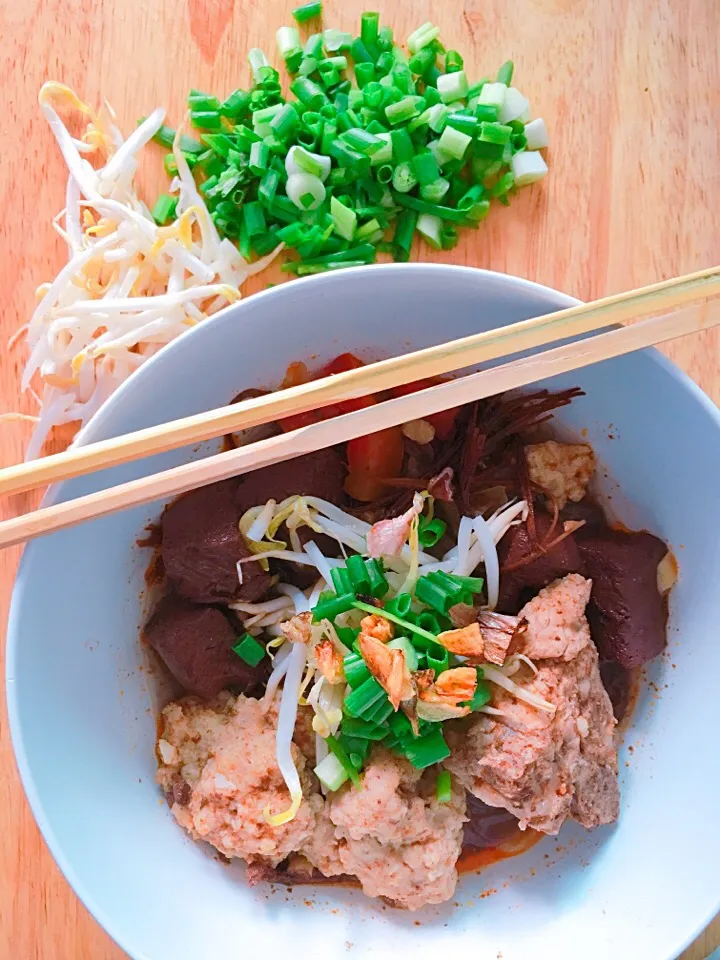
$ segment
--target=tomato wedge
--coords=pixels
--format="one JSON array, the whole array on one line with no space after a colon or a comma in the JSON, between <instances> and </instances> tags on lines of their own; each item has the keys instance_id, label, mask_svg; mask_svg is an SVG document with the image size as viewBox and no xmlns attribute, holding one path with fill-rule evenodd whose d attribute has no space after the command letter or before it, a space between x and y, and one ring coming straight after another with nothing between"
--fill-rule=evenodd
<instances>
[{"instance_id":1,"label":"tomato wedge","mask_svg":"<svg viewBox=\"0 0 720 960\"><path fill-rule=\"evenodd\" d=\"M347 445L347 454L349 473L344 489L357 500L370 501L382 495L387 490L384 478L397 476L402 468L404 450L402 430L398 427L394 427L351 440Z\"/></svg>"},{"instance_id":2,"label":"tomato wedge","mask_svg":"<svg viewBox=\"0 0 720 960\"><path fill-rule=\"evenodd\" d=\"M323 367L319 376L328 376L344 372L364 366L364 362L354 355L348 352L338 356Z\"/></svg>"}]
</instances>

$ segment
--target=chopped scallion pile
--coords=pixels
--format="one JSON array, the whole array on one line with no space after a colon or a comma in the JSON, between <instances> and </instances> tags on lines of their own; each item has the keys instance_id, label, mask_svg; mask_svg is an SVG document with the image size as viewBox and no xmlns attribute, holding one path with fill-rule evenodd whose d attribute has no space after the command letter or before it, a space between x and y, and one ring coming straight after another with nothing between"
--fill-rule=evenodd
<instances>
[{"instance_id":1,"label":"chopped scallion pile","mask_svg":"<svg viewBox=\"0 0 720 960\"><path fill-rule=\"evenodd\" d=\"M220 235L232 239L245 257L263 256L281 242L297 256L285 268L299 275L376 262L378 253L388 248L396 261L408 261L416 232L435 249L448 249L458 243L459 228L477 229L495 199L506 206L517 189L544 177L548 169L539 151L547 146L547 132L542 118L530 120L529 102L513 84L514 66L510 60L501 66L494 81L470 82L462 55L441 45L438 28L428 21L407 37L409 60L393 40L392 29L380 26L378 13L366 12L361 16L359 37L331 28L302 37L298 26L280 26L276 35L279 54L291 78L289 99L283 96L279 75L262 50L252 49L248 56L254 81L251 90L236 89L224 99L193 89L188 98L191 124L200 137L182 137L181 147ZM293 10L293 19L301 27L322 14L321 2L309 2ZM158 224L175 218L173 197L161 196L152 212ZM170 148L175 131L163 126L154 139ZM171 154L166 160L167 172L174 177L178 169Z\"/></svg>"}]
</instances>

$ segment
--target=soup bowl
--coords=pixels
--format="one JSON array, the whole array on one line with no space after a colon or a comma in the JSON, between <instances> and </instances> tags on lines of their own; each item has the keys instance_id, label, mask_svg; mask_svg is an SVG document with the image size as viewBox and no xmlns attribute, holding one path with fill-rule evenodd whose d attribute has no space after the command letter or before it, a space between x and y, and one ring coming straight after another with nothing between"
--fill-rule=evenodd
<instances>
[{"instance_id":1,"label":"soup bowl","mask_svg":"<svg viewBox=\"0 0 720 960\"><path fill-rule=\"evenodd\" d=\"M193 842L176 824L155 781L156 718L161 696L138 634L150 604L144 577L150 553L137 543L164 505L151 503L36 540L24 552L12 601L8 638L7 691L13 744L26 793L45 840L68 880L93 915L134 960L233 960L260 955L333 960L340 956L436 958L444 949L479 960L607 960L673 960L720 907L720 835L712 816L720 791L717 737L720 709L715 679L720 673L715 584L720 582L720 553L714 511L720 467L720 416L709 400L667 360L652 349L610 361L544 383L555 390L579 384L587 394L556 414L560 432L588 438L599 458L597 494L617 521L654 532L669 544L679 563L679 579L671 594L667 652L648 666L620 753L621 813L618 824L589 833L574 824L519 855L462 877L452 903L409 914L368 899L352 887L248 887L242 863L220 864L209 847ZM312 358L318 365L347 349L369 359L398 354L575 304L561 293L512 277L466 268L416 264L353 269L281 285L230 307L160 351L123 384L81 433L78 443L100 440L222 405L243 388L276 386L293 360ZM210 443L167 453L62 484L48 494L57 502L205 456L219 447Z\"/></svg>"}]
</instances>

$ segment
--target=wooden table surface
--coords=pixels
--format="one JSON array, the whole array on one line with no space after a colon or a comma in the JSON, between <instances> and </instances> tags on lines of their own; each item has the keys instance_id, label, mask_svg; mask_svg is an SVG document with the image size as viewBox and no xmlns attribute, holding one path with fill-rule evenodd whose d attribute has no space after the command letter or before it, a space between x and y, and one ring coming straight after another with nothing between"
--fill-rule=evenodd
<instances>
[{"instance_id":1,"label":"wooden table surface","mask_svg":"<svg viewBox=\"0 0 720 960\"><path fill-rule=\"evenodd\" d=\"M551 135L550 174L542 187L521 193L509 210L497 209L483 228L439 259L495 269L539 281L587 300L720 262L720 147L717 122L720 111L720 19L716 0L483 0L379 0L375 5L401 38L428 18L440 25L445 42L463 53L472 78L493 72L507 57L516 60L516 81L547 122ZM105 97L114 105L125 131L157 105L166 105L172 122L180 118L187 89L192 86L222 94L249 82L245 53L254 45L275 56L274 34L296 4L285 0L27 0L0 0L3 108L0 168L2 284L1 343L30 315L36 284L53 277L63 261L63 248L50 228L50 219L63 205L66 170L37 106L37 90L46 78L70 83L92 105ZM77 900L48 853L28 809L14 766L4 705L0 727L0 957L27 960L118 960L122 954ZM720 396L719 334L708 333L669 347L668 352L717 401ZM0 409L33 411L17 394L24 356L22 347L4 355L0 370ZM362 0L328 0L324 24L357 31ZM3 464L21 460L28 432L24 425L0 426L0 458ZM0 599L3 623L19 555L16 551L0 553ZM682 958L700 960L720 943L720 918ZM162 183L160 151L142 171L150 198ZM32 503L18 497L1 509L15 514ZM280 277L264 276L248 283L249 293ZM416 256L435 259L424 246Z\"/></svg>"}]
</instances>

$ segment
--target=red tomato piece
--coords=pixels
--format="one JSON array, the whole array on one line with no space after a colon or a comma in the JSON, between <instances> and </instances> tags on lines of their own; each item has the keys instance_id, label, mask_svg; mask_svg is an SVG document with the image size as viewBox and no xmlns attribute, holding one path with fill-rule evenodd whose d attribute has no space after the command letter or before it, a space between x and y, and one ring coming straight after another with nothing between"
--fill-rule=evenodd
<instances>
[{"instance_id":1,"label":"red tomato piece","mask_svg":"<svg viewBox=\"0 0 720 960\"><path fill-rule=\"evenodd\" d=\"M321 371L320 376L327 376L344 372L364 366L364 362L349 352L340 355L325 365Z\"/></svg>"},{"instance_id":2,"label":"red tomato piece","mask_svg":"<svg viewBox=\"0 0 720 960\"><path fill-rule=\"evenodd\" d=\"M350 474L362 474L379 479L394 477L401 473L404 451L402 431L399 427L393 427L349 441L347 445L347 455Z\"/></svg>"},{"instance_id":3,"label":"red tomato piece","mask_svg":"<svg viewBox=\"0 0 720 960\"><path fill-rule=\"evenodd\" d=\"M308 426L319 422L320 418L317 411L309 411L284 418L279 421L281 427L284 432L289 432L293 430Z\"/></svg>"},{"instance_id":4,"label":"red tomato piece","mask_svg":"<svg viewBox=\"0 0 720 960\"><path fill-rule=\"evenodd\" d=\"M363 502L370 502L380 498L387 492L387 488L382 481L367 474L363 473L350 473L347 477L344 486L345 492L354 499Z\"/></svg>"}]
</instances>

